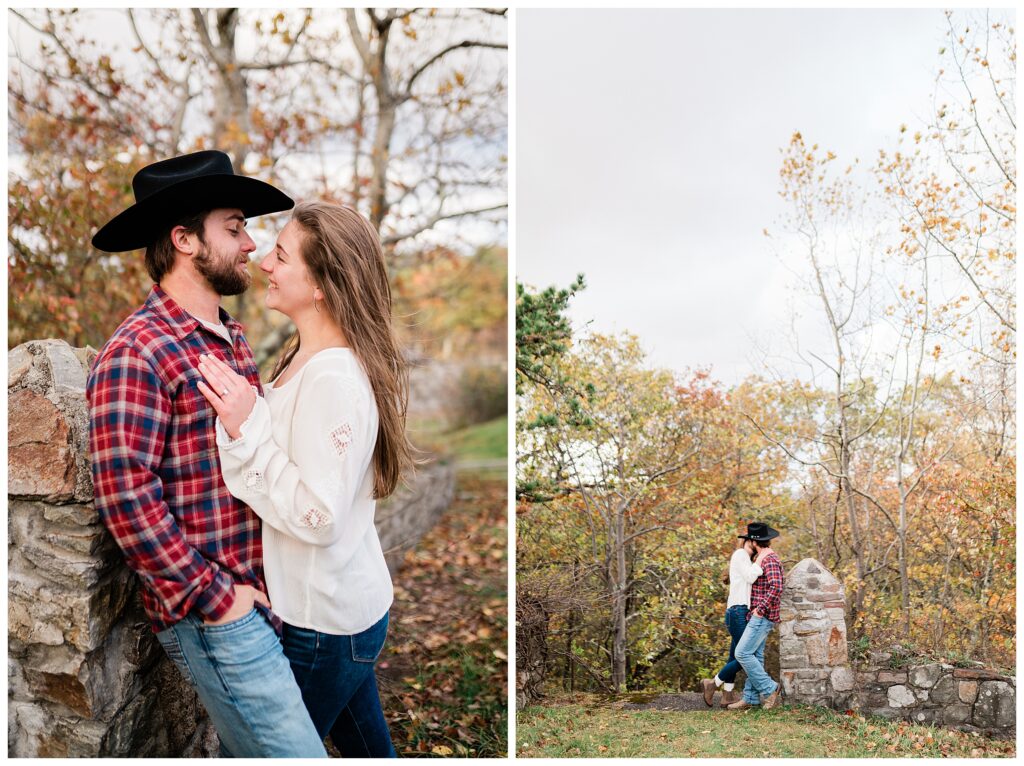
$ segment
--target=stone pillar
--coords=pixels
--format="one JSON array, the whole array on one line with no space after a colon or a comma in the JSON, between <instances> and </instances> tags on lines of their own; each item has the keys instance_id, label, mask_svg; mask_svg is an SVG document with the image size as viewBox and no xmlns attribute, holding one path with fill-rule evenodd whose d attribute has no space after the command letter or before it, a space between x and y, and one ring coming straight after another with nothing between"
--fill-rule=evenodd
<instances>
[{"instance_id":1,"label":"stone pillar","mask_svg":"<svg viewBox=\"0 0 1024 766\"><path fill-rule=\"evenodd\" d=\"M787 574L781 602L781 620L779 628L781 679L785 696L791 701L846 709L853 697L855 679L848 660L845 615L846 601L842 584L815 559L804 559Z\"/></svg>"},{"instance_id":2,"label":"stone pillar","mask_svg":"<svg viewBox=\"0 0 1024 766\"><path fill-rule=\"evenodd\" d=\"M74 349L61 340L27 342L9 352L8 408L9 526L8 569L9 678L8 757L187 756L214 754L217 742L195 695L167 659L151 631L137 594L137 578L127 569L119 551L92 506L93 495L87 449L86 375L95 352L90 349Z\"/></svg>"}]
</instances>

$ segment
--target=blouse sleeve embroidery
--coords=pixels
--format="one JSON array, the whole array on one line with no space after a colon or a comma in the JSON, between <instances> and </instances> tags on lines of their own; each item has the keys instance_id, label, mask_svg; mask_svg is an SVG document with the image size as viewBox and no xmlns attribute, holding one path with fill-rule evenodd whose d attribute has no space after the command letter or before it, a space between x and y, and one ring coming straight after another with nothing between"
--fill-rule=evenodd
<instances>
[{"instance_id":1,"label":"blouse sleeve embroidery","mask_svg":"<svg viewBox=\"0 0 1024 766\"><path fill-rule=\"evenodd\" d=\"M353 429L349 422L346 421L339 424L332 429L329 434L330 443L334 450L340 457L344 457L353 439Z\"/></svg>"},{"instance_id":2,"label":"blouse sleeve embroidery","mask_svg":"<svg viewBox=\"0 0 1024 766\"><path fill-rule=\"evenodd\" d=\"M262 493L266 491L266 486L263 473L256 469L250 469L246 471L244 479L246 488L254 492Z\"/></svg>"},{"instance_id":3,"label":"blouse sleeve embroidery","mask_svg":"<svg viewBox=\"0 0 1024 766\"><path fill-rule=\"evenodd\" d=\"M320 535L330 521L329 516L317 507L309 507L302 515L300 520L302 524Z\"/></svg>"}]
</instances>

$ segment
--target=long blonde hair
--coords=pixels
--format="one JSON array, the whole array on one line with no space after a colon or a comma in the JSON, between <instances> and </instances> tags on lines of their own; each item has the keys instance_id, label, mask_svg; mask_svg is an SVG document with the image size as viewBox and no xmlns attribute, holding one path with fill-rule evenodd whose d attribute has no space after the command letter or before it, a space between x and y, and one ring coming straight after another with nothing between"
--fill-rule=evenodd
<instances>
[{"instance_id":1,"label":"long blonde hair","mask_svg":"<svg viewBox=\"0 0 1024 766\"><path fill-rule=\"evenodd\" d=\"M413 450L405 431L409 387L408 366L401 352L392 324L391 290L379 236L367 219L351 208L324 202L306 202L295 206L291 219L300 225L303 234L300 254L314 283L324 295L323 308L343 331L353 352L364 368L374 395L378 412L379 426L373 456L374 498L385 498L393 492L400 478L413 464ZM276 378L289 364L299 349L298 336L293 336L278 362L271 378Z\"/></svg>"}]
</instances>

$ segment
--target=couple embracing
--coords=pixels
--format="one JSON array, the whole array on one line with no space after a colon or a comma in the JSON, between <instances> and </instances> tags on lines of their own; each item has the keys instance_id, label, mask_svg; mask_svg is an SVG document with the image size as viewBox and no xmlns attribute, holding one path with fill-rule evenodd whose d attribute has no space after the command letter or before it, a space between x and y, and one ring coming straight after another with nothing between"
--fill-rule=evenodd
<instances>
[{"instance_id":1,"label":"couple embracing","mask_svg":"<svg viewBox=\"0 0 1024 766\"><path fill-rule=\"evenodd\" d=\"M227 154L205 151L157 162L140 170L132 181L136 202L97 231L92 244L107 253L145 248L145 264L154 284L144 305L125 320L101 350L90 371L87 388L91 458L97 510L141 582L142 601L156 637L183 676L194 687L219 733L222 757L326 757L325 736L346 756L395 757L373 671L386 637L393 588L374 524L375 500L389 495L413 458L405 433L408 374L392 328L390 286L378 235L367 220L350 208L319 202L299 204L269 184L234 173ZM247 267L255 245L245 228L248 218L295 208L260 267L270 282L265 304L291 319L297 331L266 384L262 382L241 326L220 307L221 297L243 293L252 281Z\"/></svg>"},{"instance_id":2,"label":"couple embracing","mask_svg":"<svg viewBox=\"0 0 1024 766\"><path fill-rule=\"evenodd\" d=\"M714 697L719 689L723 690L722 706L733 711L759 706L769 710L781 703L780 685L772 679L764 667L765 646L770 632L780 621L780 606L784 577L781 561L771 547L771 540L779 536L779 532L764 523L748 523L746 534L737 536L741 542L731 557L728 571L729 592L725 622L731 637L728 661L713 679L702 679L701 684L704 700L708 706L713 705ZM741 667L747 674L742 696L734 690L735 678Z\"/></svg>"}]
</instances>

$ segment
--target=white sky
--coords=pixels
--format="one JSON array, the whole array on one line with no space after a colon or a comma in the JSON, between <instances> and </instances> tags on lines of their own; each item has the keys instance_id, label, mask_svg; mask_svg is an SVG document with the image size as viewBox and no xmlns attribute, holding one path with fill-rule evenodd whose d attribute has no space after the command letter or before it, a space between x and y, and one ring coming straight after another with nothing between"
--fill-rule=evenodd
<instances>
[{"instance_id":1,"label":"white sky","mask_svg":"<svg viewBox=\"0 0 1024 766\"><path fill-rule=\"evenodd\" d=\"M791 324L793 279L761 232L774 229L783 207L777 195L780 152L797 128L808 142L836 152L843 167L856 156L870 166L881 148L893 148L900 123L916 126L928 117L946 21L941 10L741 10L555 11L519 10L517 16L516 258L518 279L536 287L567 284L581 271L589 287L573 299L570 314L575 326L605 332L628 330L639 335L654 365L678 369L711 365L713 377L731 384L760 368L758 348L777 347ZM822 341L821 322L810 314L796 323L801 347Z\"/></svg>"}]
</instances>

